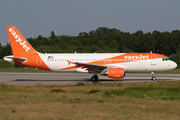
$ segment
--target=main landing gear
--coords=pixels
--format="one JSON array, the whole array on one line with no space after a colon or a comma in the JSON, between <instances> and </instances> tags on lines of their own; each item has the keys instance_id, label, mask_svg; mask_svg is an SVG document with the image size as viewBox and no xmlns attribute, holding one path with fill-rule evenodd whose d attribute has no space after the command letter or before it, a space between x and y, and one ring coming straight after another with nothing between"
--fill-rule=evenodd
<instances>
[{"instance_id":1,"label":"main landing gear","mask_svg":"<svg viewBox=\"0 0 180 120\"><path fill-rule=\"evenodd\" d=\"M97 81L98 81L98 77L99 76L95 75L91 77L91 81L94 81L92 82Z\"/></svg>"},{"instance_id":2,"label":"main landing gear","mask_svg":"<svg viewBox=\"0 0 180 120\"><path fill-rule=\"evenodd\" d=\"M154 76L154 72L151 72L152 77L151 80L156 81L156 77Z\"/></svg>"}]
</instances>

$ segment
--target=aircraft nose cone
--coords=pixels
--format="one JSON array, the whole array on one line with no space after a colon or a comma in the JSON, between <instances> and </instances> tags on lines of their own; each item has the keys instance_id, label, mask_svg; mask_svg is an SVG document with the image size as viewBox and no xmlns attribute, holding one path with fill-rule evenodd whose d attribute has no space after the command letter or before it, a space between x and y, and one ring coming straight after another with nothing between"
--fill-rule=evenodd
<instances>
[{"instance_id":1,"label":"aircraft nose cone","mask_svg":"<svg viewBox=\"0 0 180 120\"><path fill-rule=\"evenodd\" d=\"M175 69L177 67L177 63L173 62L172 64L172 68Z\"/></svg>"}]
</instances>

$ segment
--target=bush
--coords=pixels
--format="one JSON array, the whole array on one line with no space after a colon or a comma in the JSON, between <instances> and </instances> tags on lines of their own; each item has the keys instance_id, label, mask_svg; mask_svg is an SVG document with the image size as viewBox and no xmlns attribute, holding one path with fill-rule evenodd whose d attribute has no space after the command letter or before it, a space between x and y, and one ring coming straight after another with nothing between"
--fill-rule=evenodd
<instances>
[{"instance_id":1,"label":"bush","mask_svg":"<svg viewBox=\"0 0 180 120\"><path fill-rule=\"evenodd\" d=\"M84 83L80 83L82 82L78 83L77 82L76 86L84 86L86 84Z\"/></svg>"},{"instance_id":2,"label":"bush","mask_svg":"<svg viewBox=\"0 0 180 120\"><path fill-rule=\"evenodd\" d=\"M10 111L13 113L17 112L13 109L13 110Z\"/></svg>"},{"instance_id":3,"label":"bush","mask_svg":"<svg viewBox=\"0 0 180 120\"><path fill-rule=\"evenodd\" d=\"M104 101L102 100L97 100L97 103L104 103Z\"/></svg>"},{"instance_id":4,"label":"bush","mask_svg":"<svg viewBox=\"0 0 180 120\"><path fill-rule=\"evenodd\" d=\"M99 88L98 90L90 90L89 93L93 93L100 92Z\"/></svg>"},{"instance_id":5,"label":"bush","mask_svg":"<svg viewBox=\"0 0 180 120\"><path fill-rule=\"evenodd\" d=\"M55 93L66 92L64 90L60 89L54 89L50 91L53 92L57 92Z\"/></svg>"}]
</instances>

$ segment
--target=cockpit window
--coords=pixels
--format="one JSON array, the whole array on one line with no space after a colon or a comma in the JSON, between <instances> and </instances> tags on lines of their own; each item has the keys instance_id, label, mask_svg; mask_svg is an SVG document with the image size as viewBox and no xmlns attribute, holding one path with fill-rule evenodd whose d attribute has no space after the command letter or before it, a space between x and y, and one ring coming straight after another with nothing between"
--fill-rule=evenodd
<instances>
[{"instance_id":1,"label":"cockpit window","mask_svg":"<svg viewBox=\"0 0 180 120\"><path fill-rule=\"evenodd\" d=\"M169 61L171 59L167 58L162 58L162 61Z\"/></svg>"}]
</instances>

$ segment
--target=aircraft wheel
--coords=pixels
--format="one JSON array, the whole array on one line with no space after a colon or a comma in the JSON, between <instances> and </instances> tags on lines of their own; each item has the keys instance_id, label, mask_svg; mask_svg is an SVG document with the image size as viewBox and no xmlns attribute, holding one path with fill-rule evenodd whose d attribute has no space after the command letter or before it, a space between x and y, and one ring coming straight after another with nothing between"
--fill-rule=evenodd
<instances>
[{"instance_id":1,"label":"aircraft wheel","mask_svg":"<svg viewBox=\"0 0 180 120\"><path fill-rule=\"evenodd\" d=\"M156 81L156 77L152 77L151 80Z\"/></svg>"},{"instance_id":2,"label":"aircraft wheel","mask_svg":"<svg viewBox=\"0 0 180 120\"><path fill-rule=\"evenodd\" d=\"M96 75L91 77L91 81L98 81L98 76Z\"/></svg>"}]
</instances>

